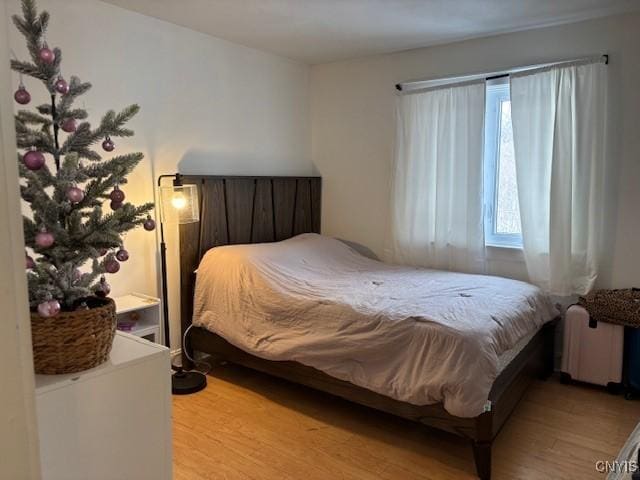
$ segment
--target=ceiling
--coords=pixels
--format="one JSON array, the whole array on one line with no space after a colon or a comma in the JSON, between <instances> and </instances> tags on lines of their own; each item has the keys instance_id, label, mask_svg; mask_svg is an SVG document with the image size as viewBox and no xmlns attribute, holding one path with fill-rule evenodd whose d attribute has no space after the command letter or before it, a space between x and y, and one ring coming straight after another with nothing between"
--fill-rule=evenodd
<instances>
[{"instance_id":1,"label":"ceiling","mask_svg":"<svg viewBox=\"0 0 640 480\"><path fill-rule=\"evenodd\" d=\"M309 64L322 63L367 55L399 51L499 33L572 22L634 10L640 10L640 0L103 0L109 3L236 43L267 51Z\"/></svg>"}]
</instances>

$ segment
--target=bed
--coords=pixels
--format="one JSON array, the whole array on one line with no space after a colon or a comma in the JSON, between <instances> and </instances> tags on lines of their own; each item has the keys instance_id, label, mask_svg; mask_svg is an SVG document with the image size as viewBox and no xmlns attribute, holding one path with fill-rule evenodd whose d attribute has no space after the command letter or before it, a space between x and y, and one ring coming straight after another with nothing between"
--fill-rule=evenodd
<instances>
[{"instance_id":1,"label":"bed","mask_svg":"<svg viewBox=\"0 0 640 480\"><path fill-rule=\"evenodd\" d=\"M236 363L334 394L355 402L460 435L471 440L478 474L483 480L491 477L491 444L532 379L551 374L553 361L554 308L535 287L511 280L391 266L364 257L345 244L320 235L320 178L316 177L185 177L185 182L200 186L201 223L181 226L182 331L190 327L188 347L224 361Z\"/></svg>"}]
</instances>

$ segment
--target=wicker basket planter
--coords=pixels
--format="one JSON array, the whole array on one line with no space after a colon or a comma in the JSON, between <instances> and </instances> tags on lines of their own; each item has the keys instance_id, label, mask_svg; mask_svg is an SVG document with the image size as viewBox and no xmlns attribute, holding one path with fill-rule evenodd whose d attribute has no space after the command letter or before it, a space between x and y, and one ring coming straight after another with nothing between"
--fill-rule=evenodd
<instances>
[{"instance_id":1,"label":"wicker basket planter","mask_svg":"<svg viewBox=\"0 0 640 480\"><path fill-rule=\"evenodd\" d=\"M53 318L42 318L36 313L31 313L31 322L34 364L35 372L39 374L58 374L73 373L96 367L107 360L112 347L116 326L115 302L109 298L101 299L96 297L87 300L90 309L70 312L61 312Z\"/></svg>"}]
</instances>

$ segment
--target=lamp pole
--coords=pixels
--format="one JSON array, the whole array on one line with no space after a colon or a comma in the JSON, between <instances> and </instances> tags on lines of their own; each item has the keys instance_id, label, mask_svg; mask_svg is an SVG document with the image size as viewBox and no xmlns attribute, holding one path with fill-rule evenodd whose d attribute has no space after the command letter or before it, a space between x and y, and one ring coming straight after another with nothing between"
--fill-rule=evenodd
<instances>
[{"instance_id":1,"label":"lamp pole","mask_svg":"<svg viewBox=\"0 0 640 480\"><path fill-rule=\"evenodd\" d=\"M160 252L162 284L162 299L163 317L164 343L167 348L170 348L170 336L168 300L167 273L166 246L164 235L163 220L161 217L160 226ZM159 189L161 187L162 179L172 177L175 179L180 179L179 174L170 175L166 174L158 176L157 185Z\"/></svg>"},{"instance_id":2,"label":"lamp pole","mask_svg":"<svg viewBox=\"0 0 640 480\"><path fill-rule=\"evenodd\" d=\"M195 393L205 388L207 383L205 375L197 371L186 371L181 367L175 367L171 361L171 368L176 371L172 375L172 393L176 395L181 395ZM163 325L164 331L164 343L167 348L170 348L170 329L168 299L168 289L167 272L166 245L164 235L163 215L160 216L160 248L162 288ZM165 200L161 189L162 179L172 177L174 190L183 186L180 173L171 175L165 174L158 177L157 184L161 201L162 209L166 208ZM181 348L186 348L183 344Z\"/></svg>"}]
</instances>

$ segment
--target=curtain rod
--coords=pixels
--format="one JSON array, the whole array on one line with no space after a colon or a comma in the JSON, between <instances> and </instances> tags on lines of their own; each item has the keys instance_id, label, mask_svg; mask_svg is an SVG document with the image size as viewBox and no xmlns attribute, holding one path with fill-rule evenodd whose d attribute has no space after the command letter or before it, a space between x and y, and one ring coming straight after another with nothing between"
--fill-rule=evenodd
<instances>
[{"instance_id":1,"label":"curtain rod","mask_svg":"<svg viewBox=\"0 0 640 480\"><path fill-rule=\"evenodd\" d=\"M421 84L428 84L424 86L437 86L462 82L464 81L475 80L483 78L489 80L510 76L510 74L543 68L578 62L596 58L596 56L552 62L511 68L506 70L482 73L441 77L407 81L395 84L396 90L402 92L406 86ZM600 61L606 65L609 65L609 54L604 54L600 56Z\"/></svg>"}]
</instances>

